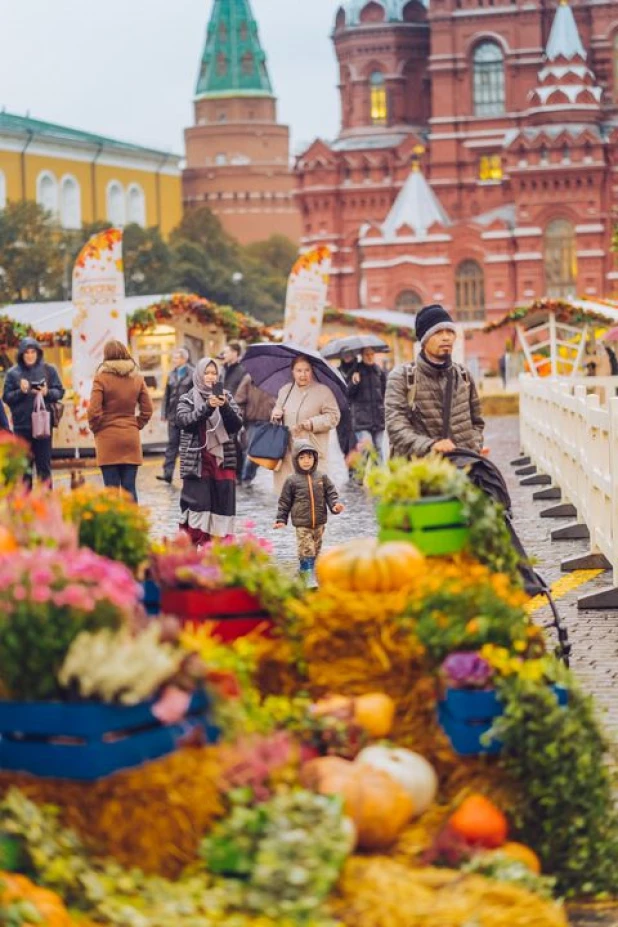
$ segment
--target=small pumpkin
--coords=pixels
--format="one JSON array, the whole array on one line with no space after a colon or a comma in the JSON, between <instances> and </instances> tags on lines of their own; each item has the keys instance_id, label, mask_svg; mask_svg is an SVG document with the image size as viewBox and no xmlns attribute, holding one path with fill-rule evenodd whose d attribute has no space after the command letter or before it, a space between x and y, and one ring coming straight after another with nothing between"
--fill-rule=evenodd
<instances>
[{"instance_id":1,"label":"small pumpkin","mask_svg":"<svg viewBox=\"0 0 618 927\"><path fill-rule=\"evenodd\" d=\"M22 901L28 902L35 908L46 927L72 927L73 922L60 897L53 892L35 885L27 877L2 871L0 875L0 903L8 904L12 902ZM30 927L27 921L22 927Z\"/></svg>"},{"instance_id":2,"label":"small pumpkin","mask_svg":"<svg viewBox=\"0 0 618 927\"><path fill-rule=\"evenodd\" d=\"M542 873L542 868L540 860L536 853L528 846L524 844L516 842L507 842L495 852L521 863L526 866L534 873L538 875Z\"/></svg>"},{"instance_id":3,"label":"small pumpkin","mask_svg":"<svg viewBox=\"0 0 618 927\"><path fill-rule=\"evenodd\" d=\"M321 586L333 585L349 591L384 593L396 591L407 585L423 560L423 556L413 545L406 542L391 542L380 545L377 540L352 540L343 545L328 550L318 558L316 569L318 581Z\"/></svg>"},{"instance_id":4,"label":"small pumpkin","mask_svg":"<svg viewBox=\"0 0 618 927\"><path fill-rule=\"evenodd\" d=\"M410 797L402 786L385 772L335 757L323 757L311 761L302 769L301 780L304 786L323 795L339 795L343 800L345 813L353 822L356 828L359 848L367 850L385 850L394 843L413 815L414 807Z\"/></svg>"},{"instance_id":5,"label":"small pumpkin","mask_svg":"<svg viewBox=\"0 0 618 927\"><path fill-rule=\"evenodd\" d=\"M371 738L386 738L391 732L394 721L396 708L394 700L385 693L375 692L377 693L368 693L357 697L354 701L354 719L357 723Z\"/></svg>"},{"instance_id":6,"label":"small pumpkin","mask_svg":"<svg viewBox=\"0 0 618 927\"><path fill-rule=\"evenodd\" d=\"M0 525L0 555L3 555L15 553L19 550L19 546L13 534L5 527Z\"/></svg>"},{"instance_id":7,"label":"small pumpkin","mask_svg":"<svg viewBox=\"0 0 618 927\"><path fill-rule=\"evenodd\" d=\"M420 816L429 808L436 796L438 788L438 778L432 765L421 755L403 748L395 748L379 745L373 745L362 750L356 759L356 763L363 764L387 773L405 789L414 804L414 816Z\"/></svg>"},{"instance_id":8,"label":"small pumpkin","mask_svg":"<svg viewBox=\"0 0 618 927\"><path fill-rule=\"evenodd\" d=\"M451 830L470 844L491 849L502 847L506 842L508 834L508 821L500 809L484 796L479 794L472 794L464 800L457 810L448 821Z\"/></svg>"}]
</instances>

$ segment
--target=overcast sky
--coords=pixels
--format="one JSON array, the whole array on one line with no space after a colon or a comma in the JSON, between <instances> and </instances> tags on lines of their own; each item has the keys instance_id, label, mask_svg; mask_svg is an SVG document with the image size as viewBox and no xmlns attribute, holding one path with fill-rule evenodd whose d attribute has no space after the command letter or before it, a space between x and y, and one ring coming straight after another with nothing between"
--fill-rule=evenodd
<instances>
[{"instance_id":1,"label":"overcast sky","mask_svg":"<svg viewBox=\"0 0 618 927\"><path fill-rule=\"evenodd\" d=\"M191 104L207 23L214 0L0 0L0 106L13 112L135 142L183 153L182 130L193 121ZM317 136L334 137L338 124L337 72L330 36L337 4L336 0L251 0L279 103L279 119L292 127L293 149Z\"/></svg>"}]
</instances>

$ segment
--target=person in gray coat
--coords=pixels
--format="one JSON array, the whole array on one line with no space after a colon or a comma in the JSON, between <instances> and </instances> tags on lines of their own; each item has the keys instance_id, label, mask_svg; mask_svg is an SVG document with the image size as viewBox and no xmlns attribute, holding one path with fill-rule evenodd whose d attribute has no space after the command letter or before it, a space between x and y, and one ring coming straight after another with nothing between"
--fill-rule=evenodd
<instances>
[{"instance_id":1,"label":"person in gray coat","mask_svg":"<svg viewBox=\"0 0 618 927\"><path fill-rule=\"evenodd\" d=\"M459 447L480 453L483 449L485 424L481 412L481 404L475 384L468 370L451 359L456 338L456 328L448 312L441 305L430 305L419 311L416 320L416 337L421 346L421 353L415 362L397 367L388 378L385 401L386 413L386 424L392 455L409 458L424 456L431 452L448 453Z\"/></svg>"},{"instance_id":2,"label":"person in gray coat","mask_svg":"<svg viewBox=\"0 0 618 927\"><path fill-rule=\"evenodd\" d=\"M162 420L168 424L168 440L163 467L163 473L157 476L158 480L172 484L176 462L179 456L181 429L176 420L180 398L193 387L193 377L194 369L189 362L189 353L187 349L181 347L176 349L172 356L173 369L168 378L162 404Z\"/></svg>"}]
</instances>

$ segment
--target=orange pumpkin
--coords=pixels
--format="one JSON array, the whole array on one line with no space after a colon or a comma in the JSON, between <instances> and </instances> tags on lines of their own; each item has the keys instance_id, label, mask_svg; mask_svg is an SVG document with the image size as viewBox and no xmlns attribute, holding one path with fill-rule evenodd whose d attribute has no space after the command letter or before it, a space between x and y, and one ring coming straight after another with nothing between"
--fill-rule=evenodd
<instances>
[{"instance_id":1,"label":"orange pumpkin","mask_svg":"<svg viewBox=\"0 0 618 927\"><path fill-rule=\"evenodd\" d=\"M392 698L386 694L379 693L370 693L357 697L354 702L354 717L356 721L371 738L387 738L392 729L394 720L396 707Z\"/></svg>"},{"instance_id":2,"label":"orange pumpkin","mask_svg":"<svg viewBox=\"0 0 618 927\"><path fill-rule=\"evenodd\" d=\"M408 585L424 559L422 554L411 544L404 542L391 542L381 545L375 540L364 539L351 541L341 546L333 548L321 555L318 560L316 570L318 581L321 586L334 585L342 589L361 592L384 593L396 591Z\"/></svg>"},{"instance_id":3,"label":"orange pumpkin","mask_svg":"<svg viewBox=\"0 0 618 927\"><path fill-rule=\"evenodd\" d=\"M479 794L474 794L466 798L449 820L450 829L469 843L490 849L494 849L504 845L507 839L508 831L508 823L504 814L487 798Z\"/></svg>"},{"instance_id":4,"label":"orange pumpkin","mask_svg":"<svg viewBox=\"0 0 618 927\"><path fill-rule=\"evenodd\" d=\"M16 553L18 551L19 547L13 534L6 528L0 525L0 555Z\"/></svg>"},{"instance_id":5,"label":"orange pumpkin","mask_svg":"<svg viewBox=\"0 0 618 927\"><path fill-rule=\"evenodd\" d=\"M535 852L529 846L516 842L507 842L495 852L497 852L523 864L529 868L535 874L541 874L542 868L539 858Z\"/></svg>"},{"instance_id":6,"label":"orange pumpkin","mask_svg":"<svg viewBox=\"0 0 618 927\"><path fill-rule=\"evenodd\" d=\"M59 896L49 890L38 887L24 876L1 871L0 876L0 901L7 903L18 901L29 901L39 913L46 927L72 927L73 921ZM22 927L34 927L27 923Z\"/></svg>"},{"instance_id":7,"label":"orange pumpkin","mask_svg":"<svg viewBox=\"0 0 618 927\"><path fill-rule=\"evenodd\" d=\"M359 848L367 850L384 850L392 845L409 822L414 812L414 804L405 789L388 774L368 766L363 766L335 757L325 757L312 760L303 768L301 779L304 786L323 795L339 795L343 798L345 813L355 824Z\"/></svg>"}]
</instances>

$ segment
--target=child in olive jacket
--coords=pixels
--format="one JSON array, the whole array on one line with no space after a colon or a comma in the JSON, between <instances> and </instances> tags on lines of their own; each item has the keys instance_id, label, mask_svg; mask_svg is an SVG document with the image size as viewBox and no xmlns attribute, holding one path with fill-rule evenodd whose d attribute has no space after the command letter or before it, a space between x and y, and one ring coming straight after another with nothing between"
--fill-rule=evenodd
<instances>
[{"instance_id":1,"label":"child in olive jacket","mask_svg":"<svg viewBox=\"0 0 618 927\"><path fill-rule=\"evenodd\" d=\"M296 530L301 575L306 579L308 585L315 586L315 563L321 549L329 509L336 515L344 511L344 506L340 502L336 487L327 475L318 471L318 452L309 442L299 442L294 446L293 459L296 473L286 479L279 501L275 529L281 529L285 527L291 514L292 523Z\"/></svg>"}]
</instances>

